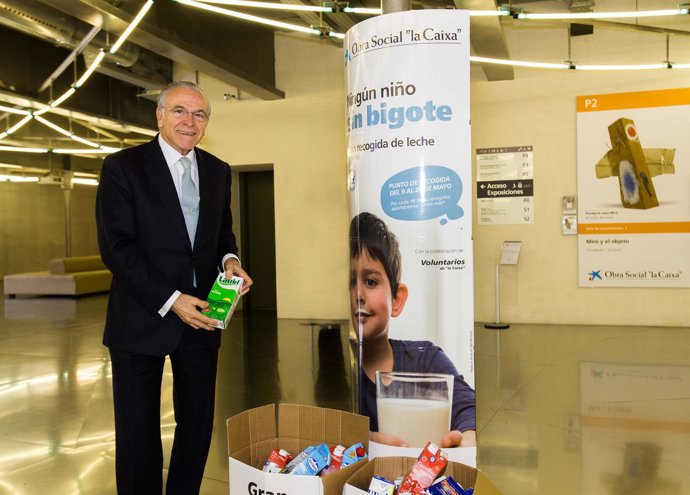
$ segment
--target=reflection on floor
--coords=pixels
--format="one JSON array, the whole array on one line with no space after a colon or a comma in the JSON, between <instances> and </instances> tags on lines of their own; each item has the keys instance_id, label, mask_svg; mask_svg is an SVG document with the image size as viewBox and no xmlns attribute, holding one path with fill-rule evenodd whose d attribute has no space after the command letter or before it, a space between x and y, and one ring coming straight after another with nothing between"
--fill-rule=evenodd
<instances>
[{"instance_id":1,"label":"reflection on floor","mask_svg":"<svg viewBox=\"0 0 690 495\"><path fill-rule=\"evenodd\" d=\"M478 464L506 494L667 495L690 495L690 328L549 326L515 325L505 332L477 328L476 348L479 432Z\"/></svg>"},{"instance_id":2,"label":"reflection on floor","mask_svg":"<svg viewBox=\"0 0 690 495\"><path fill-rule=\"evenodd\" d=\"M514 325L507 331L489 330L476 326L476 372L479 434L478 465L506 495L538 494L577 495L690 495L690 330L686 328L598 327L536 325ZM101 344L101 330L107 295L75 299L61 298L7 299L0 302L0 495L67 494L115 494L112 399L107 351ZM228 493L224 419L242 410L278 400L351 410L353 393L348 327L345 322L277 320L270 314L236 318L224 338L219 365L215 432L202 489L203 495ZM162 411L165 448L169 451L174 426L171 401L171 378L166 367Z\"/></svg>"}]
</instances>

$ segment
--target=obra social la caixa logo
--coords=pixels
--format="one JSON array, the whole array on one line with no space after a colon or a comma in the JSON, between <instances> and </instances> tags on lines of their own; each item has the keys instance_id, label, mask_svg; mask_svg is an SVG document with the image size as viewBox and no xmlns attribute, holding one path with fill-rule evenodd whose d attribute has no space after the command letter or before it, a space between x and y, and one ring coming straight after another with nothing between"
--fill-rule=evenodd
<instances>
[{"instance_id":1,"label":"obra social la caixa logo","mask_svg":"<svg viewBox=\"0 0 690 495\"><path fill-rule=\"evenodd\" d=\"M601 270L594 270L588 273L588 280L591 281L599 280L603 280L601 274Z\"/></svg>"}]
</instances>

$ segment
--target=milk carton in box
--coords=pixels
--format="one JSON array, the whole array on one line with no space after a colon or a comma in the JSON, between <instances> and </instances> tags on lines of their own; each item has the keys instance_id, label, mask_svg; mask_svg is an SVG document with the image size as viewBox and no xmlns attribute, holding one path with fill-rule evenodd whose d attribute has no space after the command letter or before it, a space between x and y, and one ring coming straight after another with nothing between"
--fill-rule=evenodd
<instances>
[{"instance_id":1,"label":"milk carton in box","mask_svg":"<svg viewBox=\"0 0 690 495\"><path fill-rule=\"evenodd\" d=\"M347 481L343 489L343 495L368 495L368 488L373 477L378 476L392 481L408 473L417 463L418 459L410 457L378 457L371 459L351 476ZM475 468L456 462L448 462L442 475L452 477L464 488L474 488L474 495L501 495L500 491L488 480L484 474Z\"/></svg>"},{"instance_id":2,"label":"milk carton in box","mask_svg":"<svg viewBox=\"0 0 690 495\"><path fill-rule=\"evenodd\" d=\"M227 420L227 431L229 462L229 490L231 495L342 495L344 482L367 462L363 459L354 464L323 476L302 476L262 472L261 468L274 448L282 448L296 456L308 446L324 443L328 445L352 445L360 442L364 447L368 446L369 418L348 412L303 405L280 403L277 416L274 404L247 410Z\"/></svg>"},{"instance_id":3,"label":"milk carton in box","mask_svg":"<svg viewBox=\"0 0 690 495\"><path fill-rule=\"evenodd\" d=\"M225 278L224 273L220 273L217 278L207 298L209 305L209 311L205 312L204 315L217 320L216 328L225 329L227 326L240 298L241 291L243 283L243 278L235 276L229 278Z\"/></svg>"}]
</instances>

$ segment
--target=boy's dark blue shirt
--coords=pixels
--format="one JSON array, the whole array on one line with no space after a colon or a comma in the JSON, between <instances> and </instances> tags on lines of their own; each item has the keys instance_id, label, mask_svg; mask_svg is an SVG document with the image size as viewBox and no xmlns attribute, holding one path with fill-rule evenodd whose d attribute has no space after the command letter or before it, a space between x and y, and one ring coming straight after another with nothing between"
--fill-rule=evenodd
<instances>
[{"instance_id":1,"label":"boy's dark blue shirt","mask_svg":"<svg viewBox=\"0 0 690 495\"><path fill-rule=\"evenodd\" d=\"M448 357L440 347L428 341L417 341L389 339L394 355L393 371L402 372L441 373L455 376L453 395L453 402L451 422L451 430L476 430L475 392L464 380ZM374 432L378 431L378 421L376 405L376 385L363 373L361 373L360 402L361 414L369 416L370 420L370 431Z\"/></svg>"}]
</instances>

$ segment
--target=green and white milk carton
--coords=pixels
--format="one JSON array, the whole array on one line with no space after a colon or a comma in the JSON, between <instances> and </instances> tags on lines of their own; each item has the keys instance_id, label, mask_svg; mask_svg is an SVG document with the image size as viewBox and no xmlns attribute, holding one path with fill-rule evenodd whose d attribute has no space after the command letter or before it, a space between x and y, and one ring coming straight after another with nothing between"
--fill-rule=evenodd
<instances>
[{"instance_id":1,"label":"green and white milk carton","mask_svg":"<svg viewBox=\"0 0 690 495\"><path fill-rule=\"evenodd\" d=\"M217 278L207 298L209 305L209 311L204 313L204 315L217 320L216 328L225 329L227 326L240 298L243 281L243 277L234 276L231 278L225 278L224 273L220 273Z\"/></svg>"}]
</instances>

